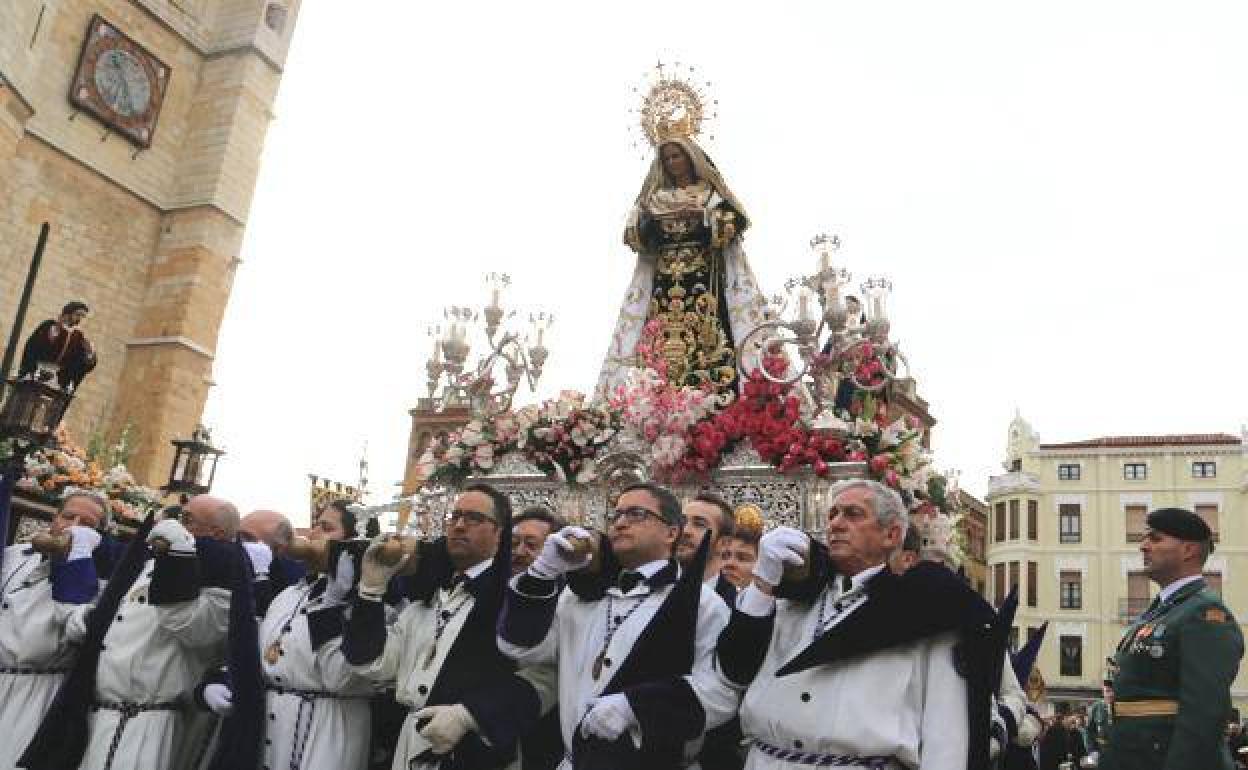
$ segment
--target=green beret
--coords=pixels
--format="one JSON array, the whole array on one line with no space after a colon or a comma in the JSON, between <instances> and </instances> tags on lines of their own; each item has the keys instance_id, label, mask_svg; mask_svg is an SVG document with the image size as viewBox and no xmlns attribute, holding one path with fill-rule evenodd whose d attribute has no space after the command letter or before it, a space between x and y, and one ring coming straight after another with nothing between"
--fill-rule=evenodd
<instances>
[{"instance_id":1,"label":"green beret","mask_svg":"<svg viewBox=\"0 0 1248 770\"><path fill-rule=\"evenodd\" d=\"M1198 515L1188 510L1177 508L1163 508L1151 512L1147 518L1147 524L1149 528L1172 536L1185 541L1204 542L1212 541L1213 534L1206 522Z\"/></svg>"}]
</instances>

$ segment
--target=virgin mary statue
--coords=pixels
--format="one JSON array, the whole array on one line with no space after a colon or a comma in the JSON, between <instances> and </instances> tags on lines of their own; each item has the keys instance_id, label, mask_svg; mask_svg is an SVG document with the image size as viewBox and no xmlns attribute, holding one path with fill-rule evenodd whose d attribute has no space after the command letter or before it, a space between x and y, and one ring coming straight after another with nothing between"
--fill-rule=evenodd
<instances>
[{"instance_id":1,"label":"virgin mary statue","mask_svg":"<svg viewBox=\"0 0 1248 770\"><path fill-rule=\"evenodd\" d=\"M741 245L741 238L750 223L745 210L707 154L691 138L673 137L658 143L652 164L626 222L623 241L639 256L598 381L597 395L605 398L625 379L629 368L639 365L638 345L649 322L652 342L666 370L668 381L675 385L708 386L721 393L735 393L739 381L735 345L764 319L765 303Z\"/></svg>"}]
</instances>

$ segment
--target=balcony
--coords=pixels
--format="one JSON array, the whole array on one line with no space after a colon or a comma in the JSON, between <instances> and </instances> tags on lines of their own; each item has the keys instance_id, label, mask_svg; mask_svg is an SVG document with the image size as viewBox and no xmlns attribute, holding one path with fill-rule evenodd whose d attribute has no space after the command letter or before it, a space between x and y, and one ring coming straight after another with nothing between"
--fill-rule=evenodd
<instances>
[{"instance_id":1,"label":"balcony","mask_svg":"<svg viewBox=\"0 0 1248 770\"><path fill-rule=\"evenodd\" d=\"M1151 602L1151 598L1124 598L1119 600L1118 623L1127 624L1147 610Z\"/></svg>"}]
</instances>

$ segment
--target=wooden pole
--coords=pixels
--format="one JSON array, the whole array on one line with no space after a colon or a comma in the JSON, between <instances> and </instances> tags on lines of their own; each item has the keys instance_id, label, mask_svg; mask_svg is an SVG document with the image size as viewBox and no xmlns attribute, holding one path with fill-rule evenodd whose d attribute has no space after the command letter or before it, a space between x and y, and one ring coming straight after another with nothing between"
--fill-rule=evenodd
<instances>
[{"instance_id":1,"label":"wooden pole","mask_svg":"<svg viewBox=\"0 0 1248 770\"><path fill-rule=\"evenodd\" d=\"M7 383L24 323L34 285L37 277L50 229L49 222L44 222L41 226L40 232L19 304L13 325L0 367L0 390Z\"/></svg>"}]
</instances>

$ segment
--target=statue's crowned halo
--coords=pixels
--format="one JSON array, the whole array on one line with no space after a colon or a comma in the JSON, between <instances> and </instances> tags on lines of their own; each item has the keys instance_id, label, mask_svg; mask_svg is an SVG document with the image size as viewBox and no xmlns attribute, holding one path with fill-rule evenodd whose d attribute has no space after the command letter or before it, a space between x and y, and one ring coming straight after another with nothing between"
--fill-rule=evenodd
<instances>
[{"instance_id":1,"label":"statue's crowned halo","mask_svg":"<svg viewBox=\"0 0 1248 770\"><path fill-rule=\"evenodd\" d=\"M627 219L623 240L639 257L598 379L597 396L608 397L617 385L623 384L629 369L639 365L638 346L649 323L653 349L669 381L676 385L709 386L723 393L736 392L739 382L735 346L764 319L765 301L742 248L741 239L750 222L745 210L696 138L712 114L705 93L680 72L669 73L660 64L657 77L645 93L639 111L640 127L655 155Z\"/></svg>"}]
</instances>

